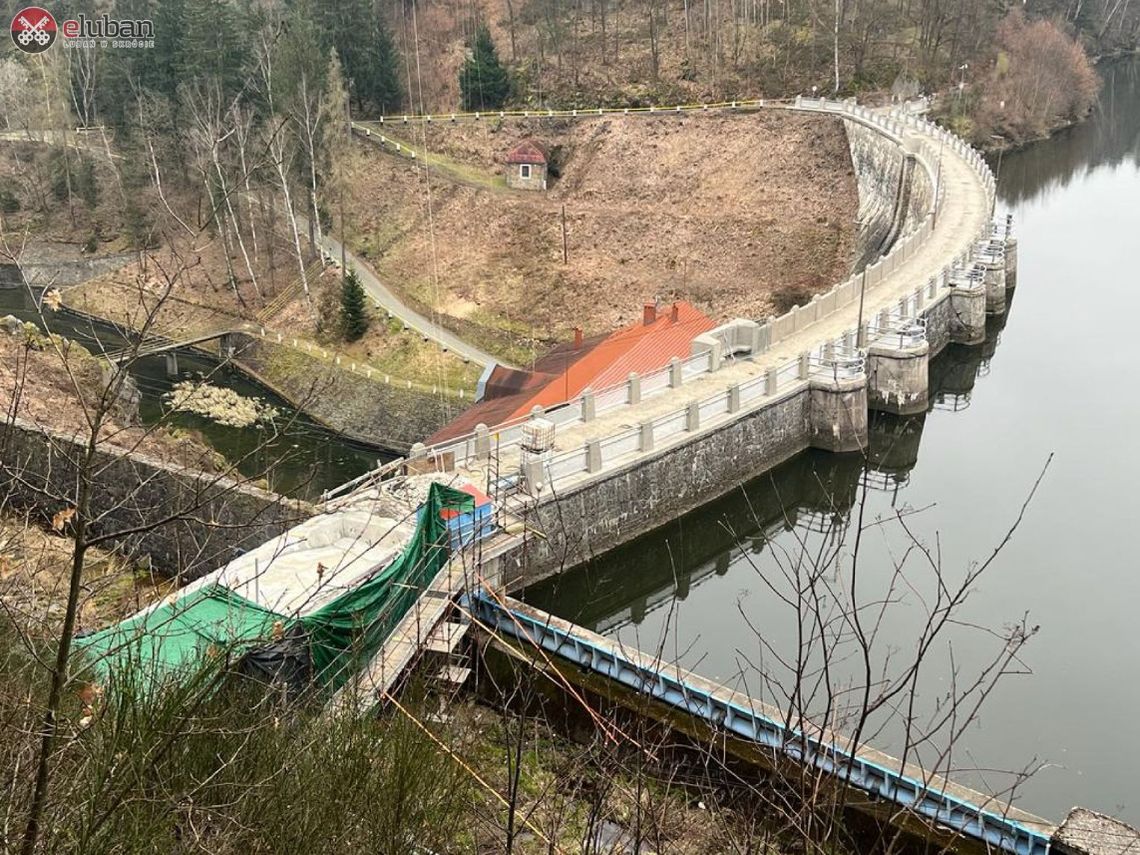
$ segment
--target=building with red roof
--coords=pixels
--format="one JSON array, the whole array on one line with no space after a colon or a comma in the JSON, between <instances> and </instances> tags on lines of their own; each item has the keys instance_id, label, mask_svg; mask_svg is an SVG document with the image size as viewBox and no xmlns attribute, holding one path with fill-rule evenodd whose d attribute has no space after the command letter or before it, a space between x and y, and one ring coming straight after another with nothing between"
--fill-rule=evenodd
<instances>
[{"instance_id":1,"label":"building with red roof","mask_svg":"<svg viewBox=\"0 0 1140 855\"><path fill-rule=\"evenodd\" d=\"M684 359L691 355L692 340L716 327L714 321L687 302L674 302L668 311L659 313L655 304L646 304L641 322L629 325L608 335L584 339L579 330L573 343L558 346L536 362L530 371L495 366L482 384L482 399L426 440L430 445L469 433L480 423L492 427L530 413L534 406L549 408L578 397L588 388L597 391L626 382L630 373L644 374L665 367L674 357Z\"/></svg>"},{"instance_id":2,"label":"building with red roof","mask_svg":"<svg viewBox=\"0 0 1140 855\"><path fill-rule=\"evenodd\" d=\"M546 149L532 139L525 139L509 151L506 157L506 179L508 186L516 189L537 190L545 190L547 185L548 157Z\"/></svg>"}]
</instances>

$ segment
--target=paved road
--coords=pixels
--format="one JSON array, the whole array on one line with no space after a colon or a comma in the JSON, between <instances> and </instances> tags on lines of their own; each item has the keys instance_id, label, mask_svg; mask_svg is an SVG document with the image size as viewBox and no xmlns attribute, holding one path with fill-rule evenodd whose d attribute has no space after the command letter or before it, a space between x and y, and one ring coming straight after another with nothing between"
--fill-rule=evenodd
<instances>
[{"instance_id":1,"label":"paved road","mask_svg":"<svg viewBox=\"0 0 1140 855\"><path fill-rule=\"evenodd\" d=\"M382 308L390 312L413 329L458 355L484 366L494 363L506 364L492 355L465 341L455 334L409 307L395 294L383 284L366 262L342 246L341 242L326 233L321 241L324 251L339 263L343 250L345 260L356 271L367 294ZM298 215L298 230L307 231L307 221Z\"/></svg>"}]
</instances>

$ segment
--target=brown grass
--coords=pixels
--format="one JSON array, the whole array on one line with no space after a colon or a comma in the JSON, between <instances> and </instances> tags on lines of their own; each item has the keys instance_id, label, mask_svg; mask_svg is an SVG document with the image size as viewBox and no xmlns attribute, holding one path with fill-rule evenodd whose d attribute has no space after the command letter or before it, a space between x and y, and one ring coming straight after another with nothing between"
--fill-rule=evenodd
<instances>
[{"instance_id":1,"label":"brown grass","mask_svg":"<svg viewBox=\"0 0 1140 855\"><path fill-rule=\"evenodd\" d=\"M478 189L438 170L426 172L363 141L352 152L353 191L346 214L349 242L367 257L381 276L408 299L459 324L473 324L502 332L505 340L564 338L576 324L591 332L606 331L639 315L643 301L688 299L717 318L766 316L777 308L773 292L790 284L829 285L849 269L857 197L842 125L830 119L764 112L750 115L713 114L678 118L637 116L436 126L408 131L408 142L493 176L501 175L503 154L517 141L529 135L557 150L563 172L546 193ZM566 206L570 263L562 265L561 206Z\"/></svg>"},{"instance_id":2,"label":"brown grass","mask_svg":"<svg viewBox=\"0 0 1140 855\"><path fill-rule=\"evenodd\" d=\"M0 338L0 409L30 424L69 435L89 433L89 419L97 406L104 387L110 377L108 366L77 344L57 337L50 339L38 336L34 345L27 344L24 336L1 333ZM100 442L118 449L141 452L159 460L209 471L216 470L216 459L213 451L187 436L164 427L147 428L137 424L123 411L113 408L100 433Z\"/></svg>"}]
</instances>

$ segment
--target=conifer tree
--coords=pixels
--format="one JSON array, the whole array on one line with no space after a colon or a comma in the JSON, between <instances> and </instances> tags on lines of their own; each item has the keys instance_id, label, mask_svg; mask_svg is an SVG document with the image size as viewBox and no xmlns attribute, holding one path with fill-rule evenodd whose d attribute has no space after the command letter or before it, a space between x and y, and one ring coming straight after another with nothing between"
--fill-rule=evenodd
<instances>
[{"instance_id":1,"label":"conifer tree","mask_svg":"<svg viewBox=\"0 0 1140 855\"><path fill-rule=\"evenodd\" d=\"M317 0L313 13L315 19L321 23L326 45L336 49L350 92L354 107L358 111L373 111L381 114L393 111L403 102L403 91L400 83L398 58L388 29L383 18L374 7L371 0Z\"/></svg>"},{"instance_id":2,"label":"conifer tree","mask_svg":"<svg viewBox=\"0 0 1140 855\"><path fill-rule=\"evenodd\" d=\"M460 71L460 86L464 110L483 110L500 108L511 95L511 84L507 70L500 61L488 28L484 25L480 25L477 30L475 42L472 54L465 62Z\"/></svg>"},{"instance_id":3,"label":"conifer tree","mask_svg":"<svg viewBox=\"0 0 1140 855\"><path fill-rule=\"evenodd\" d=\"M357 275L353 269L349 268L343 278L341 297L341 328L344 338L349 341L354 341L360 339L368 329L369 319L367 314L365 293Z\"/></svg>"}]
</instances>

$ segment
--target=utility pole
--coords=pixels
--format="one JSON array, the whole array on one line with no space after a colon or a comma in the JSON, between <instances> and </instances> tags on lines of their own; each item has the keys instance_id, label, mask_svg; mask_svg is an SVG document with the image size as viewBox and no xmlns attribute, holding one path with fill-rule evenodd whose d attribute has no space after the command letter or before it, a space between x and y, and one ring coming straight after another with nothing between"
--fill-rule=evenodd
<instances>
[{"instance_id":1,"label":"utility pole","mask_svg":"<svg viewBox=\"0 0 1140 855\"><path fill-rule=\"evenodd\" d=\"M345 177L343 173L343 159L340 165L339 198L340 239L341 257L341 269L342 277L347 274L346 255L346 248L347 232L344 211L344 191ZM348 149L351 145L351 138L352 130L349 100L347 96L345 102L346 132L346 138L345 157L348 153ZM346 93L351 91L351 80L347 86Z\"/></svg>"},{"instance_id":2,"label":"utility pole","mask_svg":"<svg viewBox=\"0 0 1140 855\"><path fill-rule=\"evenodd\" d=\"M564 265L568 264L568 243L567 236L566 213L565 203L561 205L561 211L562 247L563 249L563 263Z\"/></svg>"}]
</instances>

